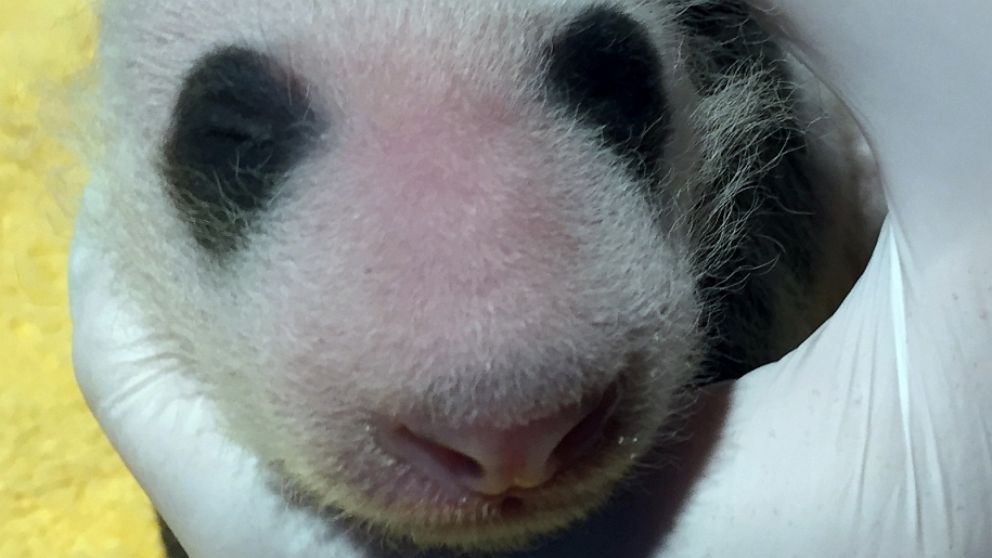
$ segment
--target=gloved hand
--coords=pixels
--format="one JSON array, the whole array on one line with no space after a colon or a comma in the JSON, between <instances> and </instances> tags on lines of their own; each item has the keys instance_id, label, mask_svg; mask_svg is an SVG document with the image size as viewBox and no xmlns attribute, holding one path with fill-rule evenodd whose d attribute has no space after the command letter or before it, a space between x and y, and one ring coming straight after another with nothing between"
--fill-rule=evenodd
<instances>
[{"instance_id":1,"label":"gloved hand","mask_svg":"<svg viewBox=\"0 0 992 558\"><path fill-rule=\"evenodd\" d=\"M989 103L992 5L982 0L955 2L830 0L756 0L767 21L793 40L806 63L846 101L860 120L878 159L890 213L868 270L842 308L812 339L779 363L749 375L734 386L726 422L705 478L681 513L666 556L992 556L992 330L992 223L986 214L992 205L992 110Z\"/></svg>"},{"instance_id":2,"label":"gloved hand","mask_svg":"<svg viewBox=\"0 0 992 558\"><path fill-rule=\"evenodd\" d=\"M992 556L992 285L992 220L985 215L992 206L992 110L987 91L991 91L992 5L984 0L962 0L953 5L919 0L756 0L768 24L795 41L800 57L854 109L878 157L890 214L867 272L838 313L805 344L782 361L759 370L732 385L716 386L701 397L684 440L660 454L658 471L587 526L526 555L535 557L800 556L849 557ZM143 328L139 311L116 299L98 247L77 236L70 265L77 377L91 408L119 452L193 557L379 557L389 553L359 545L347 531L289 506L267 487L255 458L228 442L218 430L215 411L162 356L153 332ZM98 192L89 191L86 203L99 203Z\"/></svg>"}]
</instances>

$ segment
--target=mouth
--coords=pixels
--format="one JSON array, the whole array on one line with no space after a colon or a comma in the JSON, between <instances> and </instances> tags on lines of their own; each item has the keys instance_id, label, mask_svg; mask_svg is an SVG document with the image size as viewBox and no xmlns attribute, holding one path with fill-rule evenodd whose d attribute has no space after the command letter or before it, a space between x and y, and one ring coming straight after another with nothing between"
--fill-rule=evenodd
<instances>
[{"instance_id":1,"label":"mouth","mask_svg":"<svg viewBox=\"0 0 992 558\"><path fill-rule=\"evenodd\" d=\"M486 461L492 454L478 453L477 447L452 444L445 431L426 428L415 420L405 420L368 414L358 421L335 425L342 436L334 445L308 444L309 450L276 465L276 476L301 505L336 522L345 521L351 533L365 533L361 540L403 548L442 549L464 552L507 552L520 550L575 525L605 504L652 445L670 403L662 397L648 396L656 391L655 367L636 357L623 366L610 385L572 407L554 410L546 425L541 418L513 427L519 430L494 436L500 442L482 447L511 451L520 440L530 437L547 446L548 461L553 464L553 471L523 468L530 475L506 475L512 482L485 482ZM538 423L537 434L530 426Z\"/></svg>"},{"instance_id":2,"label":"mouth","mask_svg":"<svg viewBox=\"0 0 992 558\"><path fill-rule=\"evenodd\" d=\"M534 486L523 483L486 494L450 480L451 473L471 478L482 476L483 465L468 455L434 444L407 427L377 427L376 445L391 463L387 475L373 487L365 482L367 501L375 502L373 513L368 515L368 523L394 539L406 540L421 548L453 548L465 551L500 551L517 550L538 538L561 530L584 518L604 503L616 485L645 450L641 426L644 421L623 410L637 407L628 403L634 395L618 380L582 410L582 417L558 442L551 454L554 461L569 464Z\"/></svg>"}]
</instances>

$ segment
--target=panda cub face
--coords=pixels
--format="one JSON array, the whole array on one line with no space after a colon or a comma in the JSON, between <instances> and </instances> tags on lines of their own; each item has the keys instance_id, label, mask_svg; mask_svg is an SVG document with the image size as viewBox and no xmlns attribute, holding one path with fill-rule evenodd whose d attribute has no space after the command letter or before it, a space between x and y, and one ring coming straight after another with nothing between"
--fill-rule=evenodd
<instances>
[{"instance_id":1,"label":"panda cub face","mask_svg":"<svg viewBox=\"0 0 992 558\"><path fill-rule=\"evenodd\" d=\"M104 121L111 140L94 170L93 188L107 203L89 208L83 222L112 255L123 288L162 337L162 356L199 383L225 418L229 433L272 467L274 477L323 507L423 546L506 549L568 525L595 508L650 445L698 367L704 333L697 241L687 217L699 197L697 176L705 156L696 114L700 95L678 54L684 38L673 7L658 1L339 0L324 2L108 0L104 9Z\"/></svg>"}]
</instances>

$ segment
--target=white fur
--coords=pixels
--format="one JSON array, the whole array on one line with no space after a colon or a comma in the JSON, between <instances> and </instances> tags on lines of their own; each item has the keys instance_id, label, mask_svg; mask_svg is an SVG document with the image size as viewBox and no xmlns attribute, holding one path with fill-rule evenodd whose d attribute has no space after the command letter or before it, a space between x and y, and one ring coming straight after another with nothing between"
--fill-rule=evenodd
<instances>
[{"instance_id":1,"label":"white fur","mask_svg":"<svg viewBox=\"0 0 992 558\"><path fill-rule=\"evenodd\" d=\"M601 501L673 411L698 357L700 308L690 261L693 233L701 218L725 219L718 207L695 208L694 187L721 162L701 160L704 145L747 130L750 100L761 103L760 86L743 79L723 103L703 104L686 79L679 32L666 2L569 0L289 0L116 0L104 5L102 115L108 143L95 163L92 186L107 203L86 206L80 224L107 246L124 289L161 334L161 357L197 379L225 413L232 436L278 468L308 494L382 530L428 544L499 548L567 524ZM223 268L204 255L171 204L156 166L182 76L205 51L234 42L270 54L308 82L311 103L332 121L321 151L294 169L273 210L251 231L248 246ZM478 422L504 426L539 418L607 386L622 370L626 375L624 437L583 475L565 476L543 494L534 512L520 521L499 520L486 503L431 504L438 492L410 468L382 453L370 433L376 417L418 412L458 424ZM663 54L675 126L663 215L654 215L619 160L597 148L591 133L541 105L536 56L545 43L587 5L616 4L649 26ZM405 508L390 503L398 494L413 503Z\"/></svg>"}]
</instances>

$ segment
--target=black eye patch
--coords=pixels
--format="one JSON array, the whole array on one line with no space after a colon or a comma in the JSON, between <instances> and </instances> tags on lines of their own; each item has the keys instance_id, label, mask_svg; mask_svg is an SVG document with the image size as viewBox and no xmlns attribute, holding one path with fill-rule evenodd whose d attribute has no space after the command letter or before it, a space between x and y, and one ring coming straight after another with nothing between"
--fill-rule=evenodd
<instances>
[{"instance_id":1,"label":"black eye patch","mask_svg":"<svg viewBox=\"0 0 992 558\"><path fill-rule=\"evenodd\" d=\"M662 82L662 64L659 53L643 26L622 12L606 7L594 7L585 11L554 38L547 51L549 84L553 98L565 104L602 131L603 141L618 154L628 159L639 173L649 172L661 155L668 132L668 114Z\"/></svg>"},{"instance_id":2,"label":"black eye patch","mask_svg":"<svg viewBox=\"0 0 992 558\"><path fill-rule=\"evenodd\" d=\"M305 155L318 134L318 120L312 111L304 88L266 56L247 48L227 47L203 56L185 77L174 110L171 129L164 145L162 171L175 204L191 225L193 235L202 247L216 253L232 250L253 217L271 201L286 172Z\"/></svg>"}]
</instances>

